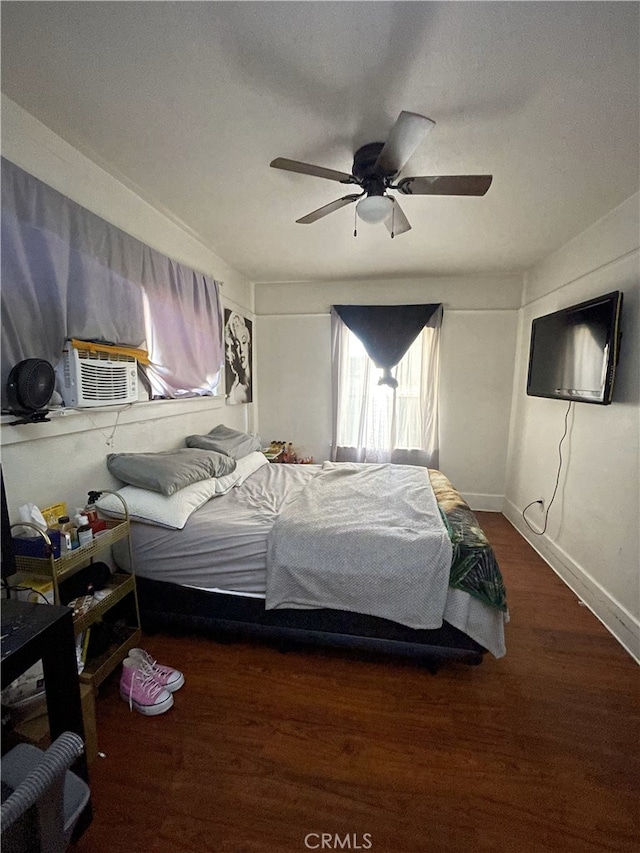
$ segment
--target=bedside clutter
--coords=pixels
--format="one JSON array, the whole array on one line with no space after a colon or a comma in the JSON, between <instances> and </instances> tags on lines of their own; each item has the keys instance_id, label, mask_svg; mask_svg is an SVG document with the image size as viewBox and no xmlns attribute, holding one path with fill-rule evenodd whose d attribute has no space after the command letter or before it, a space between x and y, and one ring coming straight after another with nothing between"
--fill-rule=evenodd
<instances>
[{"instance_id":1,"label":"bedside clutter","mask_svg":"<svg viewBox=\"0 0 640 853\"><path fill-rule=\"evenodd\" d=\"M8 705L9 718L8 723L15 735L15 739L19 741L25 740L45 750L50 745L51 740L44 689L41 694L37 694L29 701L25 700L15 705ZM80 694L84 731L85 751L87 763L91 764L99 755L98 746L96 724L95 697L93 690L89 684L80 684Z\"/></svg>"},{"instance_id":2,"label":"bedside clutter","mask_svg":"<svg viewBox=\"0 0 640 853\"><path fill-rule=\"evenodd\" d=\"M48 737L53 741L65 732L74 732L84 740L90 740L85 732L85 721L89 732L92 726L93 696L89 695L83 707L76 664L74 630L71 610L63 606L34 604L11 599L0 600L2 620L1 669L3 691L39 661L41 661L46 702ZM87 756L84 752L73 762L72 771L88 782ZM85 814L86 826L91 819L91 806L89 802ZM41 722L31 734L33 740L38 738ZM24 713L23 720L27 724L26 717L32 715Z\"/></svg>"},{"instance_id":3,"label":"bedside clutter","mask_svg":"<svg viewBox=\"0 0 640 853\"><path fill-rule=\"evenodd\" d=\"M290 464L313 464L314 461L312 456L306 457L299 456L292 443L284 441L272 441L268 448L263 448L262 452L270 462Z\"/></svg>"}]
</instances>

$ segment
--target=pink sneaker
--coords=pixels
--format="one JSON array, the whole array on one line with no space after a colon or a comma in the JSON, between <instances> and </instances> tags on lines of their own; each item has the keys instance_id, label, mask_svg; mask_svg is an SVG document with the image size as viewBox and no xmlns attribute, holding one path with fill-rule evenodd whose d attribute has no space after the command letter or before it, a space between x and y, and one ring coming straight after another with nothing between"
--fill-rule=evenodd
<instances>
[{"instance_id":1,"label":"pink sneaker","mask_svg":"<svg viewBox=\"0 0 640 853\"><path fill-rule=\"evenodd\" d=\"M150 672L158 683L168 691L172 693L181 688L185 682L184 675L179 671L170 667L158 664L148 652L140 648L132 648L129 652L129 658L138 661L140 666L146 671Z\"/></svg>"},{"instance_id":2,"label":"pink sneaker","mask_svg":"<svg viewBox=\"0 0 640 853\"><path fill-rule=\"evenodd\" d=\"M131 710L135 709L145 715L156 715L164 713L172 707L174 701L172 694L162 687L154 678L151 672L146 668L141 667L138 660L127 657L123 662L123 667L120 682L120 697L128 702Z\"/></svg>"}]
</instances>

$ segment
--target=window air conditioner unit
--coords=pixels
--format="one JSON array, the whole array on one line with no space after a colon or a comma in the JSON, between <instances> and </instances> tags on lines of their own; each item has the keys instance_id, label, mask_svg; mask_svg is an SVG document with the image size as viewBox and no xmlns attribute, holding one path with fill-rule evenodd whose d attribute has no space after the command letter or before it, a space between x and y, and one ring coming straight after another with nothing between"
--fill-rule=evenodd
<instances>
[{"instance_id":1,"label":"window air conditioner unit","mask_svg":"<svg viewBox=\"0 0 640 853\"><path fill-rule=\"evenodd\" d=\"M94 407L131 403L138 401L138 376L137 361L135 357L119 352L81 350L67 341L58 370L65 406L77 408Z\"/></svg>"}]
</instances>

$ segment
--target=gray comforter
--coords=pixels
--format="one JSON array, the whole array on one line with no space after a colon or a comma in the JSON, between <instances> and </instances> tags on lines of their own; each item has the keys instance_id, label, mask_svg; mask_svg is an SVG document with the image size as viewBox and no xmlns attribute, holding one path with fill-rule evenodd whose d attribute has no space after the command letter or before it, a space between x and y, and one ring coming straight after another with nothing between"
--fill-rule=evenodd
<instances>
[{"instance_id":1,"label":"gray comforter","mask_svg":"<svg viewBox=\"0 0 640 853\"><path fill-rule=\"evenodd\" d=\"M414 628L430 629L440 627L445 606L452 555L452 546L440 514L427 469L413 466L346 463L324 463L322 470L281 511L269 535L268 545L266 609L291 608L329 608L355 611L392 620Z\"/></svg>"}]
</instances>

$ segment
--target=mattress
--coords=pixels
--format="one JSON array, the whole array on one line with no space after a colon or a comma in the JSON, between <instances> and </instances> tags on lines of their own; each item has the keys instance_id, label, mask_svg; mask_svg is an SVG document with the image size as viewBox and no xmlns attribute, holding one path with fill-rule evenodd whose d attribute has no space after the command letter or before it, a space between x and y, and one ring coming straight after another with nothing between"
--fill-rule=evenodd
<instances>
[{"instance_id":1,"label":"mattress","mask_svg":"<svg viewBox=\"0 0 640 853\"><path fill-rule=\"evenodd\" d=\"M267 544L269 533L282 508L298 494L320 469L320 465L288 465L268 464L258 469L238 487L209 501L193 513L182 530L174 530L137 522L131 522L131 544L135 574L151 580L169 582L211 591L265 597L266 588ZM489 605L464 591L450 586L447 591L444 619L482 645L497 658L505 654L504 627L509 615ZM130 569L127 545L121 541L115 549L115 560L122 568Z\"/></svg>"}]
</instances>

